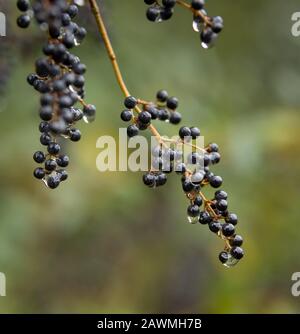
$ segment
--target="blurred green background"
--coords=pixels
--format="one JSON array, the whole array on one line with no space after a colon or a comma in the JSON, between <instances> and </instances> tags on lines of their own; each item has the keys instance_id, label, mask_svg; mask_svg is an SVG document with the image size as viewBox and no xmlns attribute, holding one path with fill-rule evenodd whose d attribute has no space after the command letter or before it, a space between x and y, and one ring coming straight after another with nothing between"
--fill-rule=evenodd
<instances>
[{"instance_id":1,"label":"blurred green background","mask_svg":"<svg viewBox=\"0 0 300 334\"><path fill-rule=\"evenodd\" d=\"M184 117L183 124L200 126L207 143L213 141L221 145L222 163L213 169L224 178L224 188L230 195L230 209L239 215L238 232L244 236L246 256L235 268L227 269L219 264L217 257L224 244L203 226L188 224L186 218L187 202L182 192L178 176L171 176L166 187L154 190L145 187L136 173L99 173L94 165L99 151L96 147L97 138L102 135L117 135L122 124L119 118L123 100L102 44L97 35L93 19L87 10L83 10L81 19L89 31L89 38L75 52L88 67L86 100L97 105L97 120L91 125L80 124L83 135L82 141L67 147L72 162L69 169L70 179L56 191L50 191L32 177L34 151L40 149L38 129L38 94L27 85L25 78L32 71L35 59L40 56L44 37L36 28L22 32L14 26L17 14L13 1L0 1L0 11L6 12L9 23L8 36L0 39L2 73L9 65L10 71L2 81L0 124L1 141L0 168L0 270L7 276L7 297L0 297L0 312L46 313L71 312L140 312L295 313L300 312L300 299L291 295L291 274L300 270L299 188L300 154L299 132L300 116L300 39L291 35L291 13L300 10L299 0L257 0L209 0L207 6L209 15L223 15L226 27L215 48L206 51L201 48L198 34L192 31L190 13L178 7L172 20L159 24L150 23L145 17L146 7L142 0L118 1L102 1L106 22L125 77L132 94L149 100L153 99L158 89L165 88L180 99L180 110ZM173 135L178 129L157 123L162 133Z\"/></svg>"}]
</instances>

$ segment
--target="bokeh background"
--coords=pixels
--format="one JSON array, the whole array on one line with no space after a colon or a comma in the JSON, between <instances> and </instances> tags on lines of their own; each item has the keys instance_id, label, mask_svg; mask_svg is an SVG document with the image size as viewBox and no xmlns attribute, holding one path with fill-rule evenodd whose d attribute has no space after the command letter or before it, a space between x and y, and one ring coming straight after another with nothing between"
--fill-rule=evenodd
<instances>
[{"instance_id":1,"label":"bokeh background","mask_svg":"<svg viewBox=\"0 0 300 334\"><path fill-rule=\"evenodd\" d=\"M75 51L87 65L87 100L98 105L98 119L91 125L80 124L83 135L82 141L67 147L72 160L69 181L55 191L50 191L32 177L34 151L40 149L38 129L38 94L27 85L25 77L33 70L34 60L40 56L44 36L38 29L20 30L14 26L17 14L13 1L0 1L0 10L8 15L8 37L0 39L0 78L1 84L0 125L1 147L0 162L0 271L7 275L7 297L0 297L0 313L136 312L271 313L299 313L300 299L290 295L292 273L300 271L299 184L300 158L299 126L300 122L300 39L291 35L291 13L300 10L300 1L261 0L209 0L207 6L210 15L223 15L226 26L215 48L206 51L201 48L198 34L192 31L190 13L178 7L172 20L159 24L150 23L145 17L146 7L142 0L103 0L102 4L108 28L128 85L132 93L145 99L152 99L158 89L165 88L180 99L180 110L184 116L183 124L200 127L207 143L213 141L219 143L222 153L222 162L214 171L224 177L224 188L230 195L230 209L239 215L238 232L244 236L246 257L235 268L225 269L216 258L223 245L207 228L199 225L188 225L186 218L187 202L182 192L178 176L171 176L166 187L154 190L148 189L141 183L141 174L128 172L100 173L94 164L99 151L96 147L97 138L102 135L117 135L122 124L119 118L123 100L89 10L82 10L81 19L90 33L88 39ZM176 134L177 128L159 123L158 128L165 134Z\"/></svg>"}]
</instances>

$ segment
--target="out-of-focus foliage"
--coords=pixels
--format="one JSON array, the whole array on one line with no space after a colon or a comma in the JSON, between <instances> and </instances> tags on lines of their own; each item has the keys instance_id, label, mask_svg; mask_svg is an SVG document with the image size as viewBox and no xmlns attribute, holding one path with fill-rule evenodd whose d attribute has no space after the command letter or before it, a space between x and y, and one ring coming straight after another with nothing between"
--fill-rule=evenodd
<instances>
[{"instance_id":1,"label":"out-of-focus foliage","mask_svg":"<svg viewBox=\"0 0 300 334\"><path fill-rule=\"evenodd\" d=\"M154 191L144 188L137 173L98 173L95 164L97 154L96 141L100 135L117 135L121 122L119 118L123 98L117 86L104 49L95 34L94 24L89 22L90 38L76 51L87 65L87 99L98 106L98 119L91 125L82 125L83 141L68 146L71 154L70 180L55 191L50 191L31 177L34 166L32 159L33 150L39 149L38 130L38 95L25 82L26 75L33 70L33 62L40 54L42 40L37 29L21 32L13 26L17 15L12 2L8 18L10 25L7 38L12 39L10 54L14 61L13 72L1 100L0 127L1 144L0 165L0 270L7 275L7 297L0 299L0 312L300 312L299 300L290 294L292 272L300 271L299 187L300 163L299 127L300 121L300 40L291 35L291 14L300 10L300 3L294 0L234 1L209 0L207 6L210 14L223 15L226 26L215 48L208 51L201 49L198 35L192 31L190 13L178 7L171 21L161 24L152 24L145 19L145 6L142 0L120 1L103 1L107 24L127 82L133 94L151 100L158 88L166 88L179 98L184 124L200 126L206 142L215 141L222 147L222 163L214 169L225 178L224 187L230 195L230 209L238 214L240 219L239 232L244 236L246 257L238 266L229 270L219 264L217 256L223 244L204 227L189 225L186 220L186 199L182 193L178 176L169 177L168 186ZM176 134L176 127L158 125L162 133ZM0 47L5 43L1 37Z\"/></svg>"}]
</instances>

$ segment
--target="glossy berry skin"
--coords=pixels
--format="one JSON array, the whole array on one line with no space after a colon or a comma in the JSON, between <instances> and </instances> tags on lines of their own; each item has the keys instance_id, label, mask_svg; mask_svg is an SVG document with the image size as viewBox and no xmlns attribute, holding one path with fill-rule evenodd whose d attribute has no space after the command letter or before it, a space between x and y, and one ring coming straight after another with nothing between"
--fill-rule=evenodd
<instances>
[{"instance_id":1,"label":"glossy berry skin","mask_svg":"<svg viewBox=\"0 0 300 334\"><path fill-rule=\"evenodd\" d=\"M211 186L214 188L219 188L222 184L223 181L221 177L219 176L215 176L211 177L209 181Z\"/></svg>"},{"instance_id":2,"label":"glossy berry skin","mask_svg":"<svg viewBox=\"0 0 300 334\"><path fill-rule=\"evenodd\" d=\"M66 155L63 155L59 156L56 160L58 166L66 168L64 167L67 167L69 164L69 157Z\"/></svg>"},{"instance_id":3,"label":"glossy berry skin","mask_svg":"<svg viewBox=\"0 0 300 334\"><path fill-rule=\"evenodd\" d=\"M74 129L70 130L70 140L74 142L78 142L81 138L81 132L77 129Z\"/></svg>"},{"instance_id":4,"label":"glossy berry skin","mask_svg":"<svg viewBox=\"0 0 300 334\"><path fill-rule=\"evenodd\" d=\"M60 149L60 145L56 143L52 142L50 143L49 144L47 149L49 153L50 154L55 155L59 153Z\"/></svg>"},{"instance_id":5,"label":"glossy berry skin","mask_svg":"<svg viewBox=\"0 0 300 334\"><path fill-rule=\"evenodd\" d=\"M244 252L242 248L238 247L235 247L231 249L231 254L235 259L240 260L242 257L243 259L244 253Z\"/></svg>"},{"instance_id":6,"label":"glossy berry skin","mask_svg":"<svg viewBox=\"0 0 300 334\"><path fill-rule=\"evenodd\" d=\"M195 139L200 136L200 130L196 127L192 127L190 128L192 139Z\"/></svg>"},{"instance_id":7,"label":"glossy berry skin","mask_svg":"<svg viewBox=\"0 0 300 334\"><path fill-rule=\"evenodd\" d=\"M215 199L218 200L223 200L221 199L227 200L228 196L226 192L222 190L219 190L215 192Z\"/></svg>"},{"instance_id":8,"label":"glossy berry skin","mask_svg":"<svg viewBox=\"0 0 300 334\"><path fill-rule=\"evenodd\" d=\"M179 131L179 135L181 139L184 139L186 137L190 137L191 135L191 131L189 127L183 126L185 127L181 127Z\"/></svg>"},{"instance_id":9,"label":"glossy berry skin","mask_svg":"<svg viewBox=\"0 0 300 334\"><path fill-rule=\"evenodd\" d=\"M235 229L233 225L231 224L226 223L224 224L223 224L222 228L222 232L225 237L229 237L233 235L235 233Z\"/></svg>"},{"instance_id":10,"label":"glossy berry skin","mask_svg":"<svg viewBox=\"0 0 300 334\"><path fill-rule=\"evenodd\" d=\"M155 176L152 174L148 173L144 175L143 176L143 181L146 186L153 187L155 184Z\"/></svg>"},{"instance_id":11,"label":"glossy berry skin","mask_svg":"<svg viewBox=\"0 0 300 334\"><path fill-rule=\"evenodd\" d=\"M160 90L159 92L158 90L156 97L158 101L163 103L167 101L168 97L168 92L165 90Z\"/></svg>"},{"instance_id":12,"label":"glossy berry skin","mask_svg":"<svg viewBox=\"0 0 300 334\"><path fill-rule=\"evenodd\" d=\"M38 179L43 179L45 175L44 169L42 168L36 168L34 171L34 177Z\"/></svg>"},{"instance_id":13,"label":"glossy berry skin","mask_svg":"<svg viewBox=\"0 0 300 334\"><path fill-rule=\"evenodd\" d=\"M45 161L45 169L48 171L52 171L56 169L57 165L56 161L53 159L49 159Z\"/></svg>"},{"instance_id":14,"label":"glossy berry skin","mask_svg":"<svg viewBox=\"0 0 300 334\"><path fill-rule=\"evenodd\" d=\"M182 117L180 113L176 111L172 112L169 119L170 123L176 125L180 123L182 118Z\"/></svg>"},{"instance_id":15,"label":"glossy berry skin","mask_svg":"<svg viewBox=\"0 0 300 334\"><path fill-rule=\"evenodd\" d=\"M27 28L30 24L31 20L29 15L25 14L20 16L19 16L17 20L17 25L21 28Z\"/></svg>"},{"instance_id":16,"label":"glossy berry skin","mask_svg":"<svg viewBox=\"0 0 300 334\"><path fill-rule=\"evenodd\" d=\"M212 219L209 213L205 211L201 211L203 212L200 212L199 221L199 223L203 225L208 224L212 222Z\"/></svg>"},{"instance_id":17,"label":"glossy berry skin","mask_svg":"<svg viewBox=\"0 0 300 334\"><path fill-rule=\"evenodd\" d=\"M162 0L162 5L166 7L171 8L175 6L176 2L176 0Z\"/></svg>"},{"instance_id":18,"label":"glossy berry skin","mask_svg":"<svg viewBox=\"0 0 300 334\"><path fill-rule=\"evenodd\" d=\"M221 224L220 223L216 221L211 221L213 222L210 222L208 226L209 226L210 231L214 233L218 233L221 228Z\"/></svg>"},{"instance_id":19,"label":"glossy berry skin","mask_svg":"<svg viewBox=\"0 0 300 334\"><path fill-rule=\"evenodd\" d=\"M58 187L60 183L60 180L58 176L53 176L49 177L49 178L47 182L47 184L50 189L54 189Z\"/></svg>"},{"instance_id":20,"label":"glossy berry skin","mask_svg":"<svg viewBox=\"0 0 300 334\"><path fill-rule=\"evenodd\" d=\"M159 8L155 7L149 7L146 12L146 17L147 17L149 21L154 22L157 20L160 15L160 11Z\"/></svg>"},{"instance_id":21,"label":"glossy berry skin","mask_svg":"<svg viewBox=\"0 0 300 334\"><path fill-rule=\"evenodd\" d=\"M35 152L33 157L34 161L38 163L42 163L44 162L46 158L45 159L45 154L43 152L39 151Z\"/></svg>"},{"instance_id":22,"label":"glossy berry skin","mask_svg":"<svg viewBox=\"0 0 300 334\"><path fill-rule=\"evenodd\" d=\"M194 188L194 186L192 182L188 180L184 180L182 183L182 187L184 192L189 192L193 190Z\"/></svg>"},{"instance_id":23,"label":"glossy berry skin","mask_svg":"<svg viewBox=\"0 0 300 334\"><path fill-rule=\"evenodd\" d=\"M133 137L137 135L138 135L139 131L138 127L134 124L130 125L129 125L127 129L127 133L128 137Z\"/></svg>"},{"instance_id":24,"label":"glossy berry skin","mask_svg":"<svg viewBox=\"0 0 300 334\"><path fill-rule=\"evenodd\" d=\"M223 21L222 17L218 16L214 17L213 16L212 24L212 28L213 32L218 34L219 33L223 30L224 24L223 26Z\"/></svg>"},{"instance_id":25,"label":"glossy berry skin","mask_svg":"<svg viewBox=\"0 0 300 334\"><path fill-rule=\"evenodd\" d=\"M188 216L193 217L197 217L199 215L200 211L199 206L197 205L190 205L189 207L188 205L187 212Z\"/></svg>"},{"instance_id":26,"label":"glossy berry skin","mask_svg":"<svg viewBox=\"0 0 300 334\"><path fill-rule=\"evenodd\" d=\"M226 200L224 199L222 199L216 203L216 207L219 211L223 211L227 210L228 204Z\"/></svg>"},{"instance_id":27,"label":"glossy berry skin","mask_svg":"<svg viewBox=\"0 0 300 334\"><path fill-rule=\"evenodd\" d=\"M130 109L134 109L136 107L137 103L137 101L135 97L131 96L127 97L124 101L124 104L126 108Z\"/></svg>"},{"instance_id":28,"label":"glossy berry skin","mask_svg":"<svg viewBox=\"0 0 300 334\"><path fill-rule=\"evenodd\" d=\"M223 251L219 254L219 259L222 264L226 263L227 262L229 258L229 254L227 252Z\"/></svg>"},{"instance_id":29,"label":"glossy berry skin","mask_svg":"<svg viewBox=\"0 0 300 334\"><path fill-rule=\"evenodd\" d=\"M166 174L162 173L161 173L157 175L155 179L155 182L157 186L164 186L162 185L166 184L167 180L167 178Z\"/></svg>"},{"instance_id":30,"label":"glossy berry skin","mask_svg":"<svg viewBox=\"0 0 300 334\"><path fill-rule=\"evenodd\" d=\"M230 241L230 245L234 247L238 247L242 246L243 242L243 238L239 235L235 235L232 240L231 238Z\"/></svg>"},{"instance_id":31,"label":"glossy berry skin","mask_svg":"<svg viewBox=\"0 0 300 334\"><path fill-rule=\"evenodd\" d=\"M200 35L201 41L205 43L205 44L209 44L211 43L213 39L214 33L211 28L206 28L206 29L202 31Z\"/></svg>"},{"instance_id":32,"label":"glossy berry skin","mask_svg":"<svg viewBox=\"0 0 300 334\"><path fill-rule=\"evenodd\" d=\"M204 8L205 2L204 0L193 0L191 3L192 8L196 10L200 10Z\"/></svg>"},{"instance_id":33,"label":"glossy berry skin","mask_svg":"<svg viewBox=\"0 0 300 334\"><path fill-rule=\"evenodd\" d=\"M28 11L30 7L30 3L29 0L18 0L17 2L17 6L20 11L24 12Z\"/></svg>"},{"instance_id":34,"label":"glossy berry skin","mask_svg":"<svg viewBox=\"0 0 300 334\"><path fill-rule=\"evenodd\" d=\"M175 97L171 97L167 99L167 108L172 109L170 110L174 110L177 109L178 105L178 99Z\"/></svg>"},{"instance_id":35,"label":"glossy berry skin","mask_svg":"<svg viewBox=\"0 0 300 334\"><path fill-rule=\"evenodd\" d=\"M238 218L236 214L232 213L228 214L228 215L225 220L226 220L226 222L231 224L233 225L237 225L238 221Z\"/></svg>"},{"instance_id":36,"label":"glossy berry skin","mask_svg":"<svg viewBox=\"0 0 300 334\"><path fill-rule=\"evenodd\" d=\"M150 113L146 111L142 111L138 116L139 123L140 121L143 124L149 124L151 121L151 115Z\"/></svg>"},{"instance_id":37,"label":"glossy berry skin","mask_svg":"<svg viewBox=\"0 0 300 334\"><path fill-rule=\"evenodd\" d=\"M199 207L201 207L203 203L203 198L202 200L201 196L197 196L194 200L194 204L198 206Z\"/></svg>"},{"instance_id":38,"label":"glossy berry skin","mask_svg":"<svg viewBox=\"0 0 300 334\"><path fill-rule=\"evenodd\" d=\"M132 114L131 110L127 110L127 109L123 111L122 110L121 116L120 116L123 121L127 122L131 120L132 120L133 115Z\"/></svg>"}]
</instances>

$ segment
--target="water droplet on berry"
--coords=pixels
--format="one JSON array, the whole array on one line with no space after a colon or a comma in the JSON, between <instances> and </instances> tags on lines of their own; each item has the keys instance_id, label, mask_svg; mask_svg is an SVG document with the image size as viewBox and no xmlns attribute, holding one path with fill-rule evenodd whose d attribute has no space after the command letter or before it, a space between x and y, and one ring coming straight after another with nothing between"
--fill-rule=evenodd
<instances>
[{"instance_id":1,"label":"water droplet on berry","mask_svg":"<svg viewBox=\"0 0 300 334\"><path fill-rule=\"evenodd\" d=\"M194 17L192 24L192 27L195 32L200 32L201 30L201 21L199 17Z\"/></svg>"},{"instance_id":2,"label":"water droplet on berry","mask_svg":"<svg viewBox=\"0 0 300 334\"><path fill-rule=\"evenodd\" d=\"M46 187L49 188L48 183L48 176L49 175L45 176L42 180Z\"/></svg>"},{"instance_id":3,"label":"water droplet on berry","mask_svg":"<svg viewBox=\"0 0 300 334\"><path fill-rule=\"evenodd\" d=\"M78 6L84 6L85 2L84 0L74 0L74 3Z\"/></svg>"},{"instance_id":4,"label":"water droplet on berry","mask_svg":"<svg viewBox=\"0 0 300 334\"><path fill-rule=\"evenodd\" d=\"M83 118L84 122L88 124L93 122L95 119L95 115L89 116L85 114L84 113Z\"/></svg>"},{"instance_id":5,"label":"water droplet on berry","mask_svg":"<svg viewBox=\"0 0 300 334\"><path fill-rule=\"evenodd\" d=\"M190 224L194 224L198 223L199 217L199 216L194 217L188 216L187 215L187 219Z\"/></svg>"},{"instance_id":6,"label":"water droplet on berry","mask_svg":"<svg viewBox=\"0 0 300 334\"><path fill-rule=\"evenodd\" d=\"M239 260L234 258L231 254L228 254L228 260L223 264L225 267L230 268L236 265L239 261Z\"/></svg>"},{"instance_id":7,"label":"water droplet on berry","mask_svg":"<svg viewBox=\"0 0 300 334\"><path fill-rule=\"evenodd\" d=\"M203 42L201 44L202 48L207 49L209 48L209 45Z\"/></svg>"}]
</instances>

